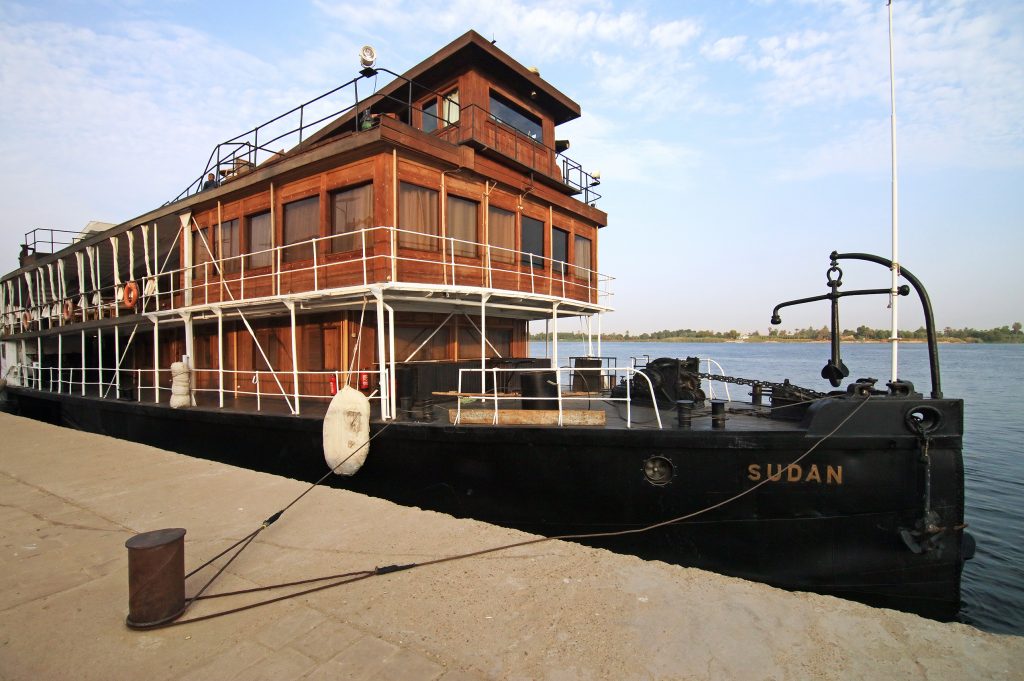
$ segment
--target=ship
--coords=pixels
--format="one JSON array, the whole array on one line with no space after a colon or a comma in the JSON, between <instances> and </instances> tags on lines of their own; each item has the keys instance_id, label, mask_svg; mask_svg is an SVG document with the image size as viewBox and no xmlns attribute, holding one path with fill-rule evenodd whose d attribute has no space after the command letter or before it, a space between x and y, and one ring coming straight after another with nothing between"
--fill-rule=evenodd
<instances>
[{"instance_id":1,"label":"ship","mask_svg":"<svg viewBox=\"0 0 1024 681\"><path fill-rule=\"evenodd\" d=\"M81 232L37 229L25 235L17 269L0 279L0 366L6 387L5 408L36 419L311 481L344 464L330 484L406 504L797 590L824 593L947 620L958 615L962 566L974 546L963 526L963 401L943 396L928 292L904 267L899 272L914 287L927 315L932 386L927 396L905 380L849 379L841 354L838 307L844 295L907 295L911 287L840 292L843 261L854 259L896 268L878 255L833 252L827 260L828 292L777 306L828 300L833 310L831 357L822 372L832 391L704 373L698 359L663 357L622 366L601 352L601 316L611 311L612 277L598 271L599 235L609 222L600 205L600 176L570 158L555 129L581 115L579 103L472 30L400 74L379 66L373 48L363 48L352 80L215 147L193 182L167 204L118 225L94 223ZM572 319L586 329L585 353L559 360L559 327ZM709 399L711 379L749 387L749 399ZM545 357L530 356L530 324L546 332ZM337 451L359 431L366 437L339 461ZM344 397L366 411L334 411Z\"/></svg>"}]
</instances>

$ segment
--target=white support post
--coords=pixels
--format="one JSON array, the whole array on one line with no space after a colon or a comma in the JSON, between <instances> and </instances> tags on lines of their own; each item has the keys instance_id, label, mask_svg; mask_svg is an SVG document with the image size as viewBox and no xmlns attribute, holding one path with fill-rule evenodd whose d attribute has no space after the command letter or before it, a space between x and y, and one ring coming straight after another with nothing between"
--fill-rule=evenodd
<instances>
[{"instance_id":1,"label":"white support post","mask_svg":"<svg viewBox=\"0 0 1024 681\"><path fill-rule=\"evenodd\" d=\"M389 355L390 359L389 364L390 369L389 373L388 388L389 413L394 417L397 412L396 369L395 346L395 315L392 307L385 305L388 313L389 323Z\"/></svg>"},{"instance_id":2,"label":"white support post","mask_svg":"<svg viewBox=\"0 0 1024 681\"><path fill-rule=\"evenodd\" d=\"M96 273L95 284L95 295L97 315L97 319L103 319L103 302L101 290L102 286L100 263L101 262L99 243L94 247L95 255L95 269ZM98 337L101 335L98 330Z\"/></svg>"},{"instance_id":3,"label":"white support post","mask_svg":"<svg viewBox=\"0 0 1024 681\"><path fill-rule=\"evenodd\" d=\"M371 291L376 300L377 333L379 380L381 395L381 416L382 420L390 419L389 409L388 388L386 365L385 336L385 314L383 296L381 289L372 286Z\"/></svg>"},{"instance_id":4,"label":"white support post","mask_svg":"<svg viewBox=\"0 0 1024 681\"><path fill-rule=\"evenodd\" d=\"M558 369L558 319L557 310L561 303L557 302L553 304L552 311L552 331L551 335L552 341L551 364L551 369Z\"/></svg>"},{"instance_id":5,"label":"white support post","mask_svg":"<svg viewBox=\"0 0 1024 681\"><path fill-rule=\"evenodd\" d=\"M481 392L486 392L486 358L487 354L486 323L486 303L490 296L488 292L481 296L480 310L481 324L480 330L481 340L480 353L481 351Z\"/></svg>"},{"instance_id":6,"label":"white support post","mask_svg":"<svg viewBox=\"0 0 1024 681\"><path fill-rule=\"evenodd\" d=\"M297 416L300 412L300 400L298 363L299 357L297 351L296 326L295 304L291 301L285 301L290 317L290 333L292 365L294 412Z\"/></svg>"},{"instance_id":7,"label":"white support post","mask_svg":"<svg viewBox=\"0 0 1024 681\"><path fill-rule=\"evenodd\" d=\"M153 364L154 396L154 403L160 403L159 386L159 364L160 360L159 347L159 320L156 316L152 316L153 326Z\"/></svg>"},{"instance_id":8,"label":"white support post","mask_svg":"<svg viewBox=\"0 0 1024 681\"><path fill-rule=\"evenodd\" d=\"M37 337L37 379L37 384L36 386L37 390L42 390L43 363L42 359L43 359L41 335Z\"/></svg>"},{"instance_id":9,"label":"white support post","mask_svg":"<svg viewBox=\"0 0 1024 681\"><path fill-rule=\"evenodd\" d=\"M114 383L115 387L115 400L120 398L120 373L121 355L119 337L119 325L115 325L114 329L115 351L115 358L118 358L118 362L115 371Z\"/></svg>"},{"instance_id":10,"label":"white support post","mask_svg":"<svg viewBox=\"0 0 1024 681\"><path fill-rule=\"evenodd\" d=\"M118 260L119 243L117 235L110 237L109 241L111 245L112 253L114 284L114 316L119 318L120 314L119 293L121 287L120 270Z\"/></svg>"},{"instance_id":11,"label":"white support post","mask_svg":"<svg viewBox=\"0 0 1024 681\"><path fill-rule=\"evenodd\" d=\"M98 371L97 390L97 395L102 398L102 394L104 379L103 369L102 344L102 329L97 327L97 367Z\"/></svg>"},{"instance_id":12,"label":"white support post","mask_svg":"<svg viewBox=\"0 0 1024 681\"><path fill-rule=\"evenodd\" d=\"M217 341L218 363L218 382L219 404L220 409L224 407L224 376L223 365L224 361L223 354L223 311L219 308L214 308L213 311L217 318Z\"/></svg>"},{"instance_id":13,"label":"white support post","mask_svg":"<svg viewBox=\"0 0 1024 681\"><path fill-rule=\"evenodd\" d=\"M63 371L62 363L63 351L62 334L58 334L58 388L57 392L62 393Z\"/></svg>"},{"instance_id":14,"label":"white support post","mask_svg":"<svg viewBox=\"0 0 1024 681\"><path fill-rule=\"evenodd\" d=\"M81 330L81 373L80 377L81 385L81 395L85 397L86 391L86 383L85 379L86 369L86 348L85 331Z\"/></svg>"},{"instance_id":15,"label":"white support post","mask_svg":"<svg viewBox=\"0 0 1024 681\"><path fill-rule=\"evenodd\" d=\"M192 278L193 272L192 268L194 256L192 249L192 236L190 227L191 215L191 211L179 215L181 230L182 243L184 252L184 259L181 270L183 278L183 286L184 306L189 308L192 304Z\"/></svg>"},{"instance_id":16,"label":"white support post","mask_svg":"<svg viewBox=\"0 0 1024 681\"><path fill-rule=\"evenodd\" d=\"M58 259L59 289L59 297L62 303L61 310L61 325L66 324L68 320L65 320L63 314L63 307L68 298L64 258Z\"/></svg>"},{"instance_id":17,"label":"white support post","mask_svg":"<svg viewBox=\"0 0 1024 681\"><path fill-rule=\"evenodd\" d=\"M190 400L191 406L197 406L195 395L195 386L197 381L195 373L194 327L191 312L178 313L184 322L186 347L185 354L187 358L186 364L188 368L192 373L192 379L190 382Z\"/></svg>"}]
</instances>

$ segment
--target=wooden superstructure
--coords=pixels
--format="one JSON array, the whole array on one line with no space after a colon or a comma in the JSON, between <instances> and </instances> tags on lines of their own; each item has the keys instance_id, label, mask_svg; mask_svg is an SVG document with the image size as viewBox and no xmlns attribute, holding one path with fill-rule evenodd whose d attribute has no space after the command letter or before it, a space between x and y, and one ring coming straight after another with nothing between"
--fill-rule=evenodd
<instances>
[{"instance_id":1,"label":"wooden superstructure","mask_svg":"<svg viewBox=\"0 0 1024 681\"><path fill-rule=\"evenodd\" d=\"M312 134L305 134L320 98L298 108L299 126L276 138L265 125L219 146L197 182L176 201L101 233L85 235L56 253L40 253L28 243L22 268L6 277L0 286L5 371L16 369L13 381L52 391L166 403L171 362L188 355L196 404L238 407L255 399L259 409L282 404L294 414L346 381L380 398L380 417L395 414L402 365L423 361L451 367L499 363L528 356L528 321L568 317L590 317L607 309L608 279L597 272L598 232L608 219L594 204L597 179L560 153L567 144L555 140L555 126L579 116L579 105L471 30L425 61L360 100L357 94L392 72L368 67L344 88L327 93L355 100ZM221 179L218 186L201 186L208 172Z\"/></svg>"}]
</instances>

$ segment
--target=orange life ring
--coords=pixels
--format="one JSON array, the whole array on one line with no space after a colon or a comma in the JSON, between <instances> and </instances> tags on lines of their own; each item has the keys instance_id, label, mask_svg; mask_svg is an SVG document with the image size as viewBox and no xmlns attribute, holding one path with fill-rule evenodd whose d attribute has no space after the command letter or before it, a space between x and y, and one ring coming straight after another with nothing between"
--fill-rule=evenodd
<instances>
[{"instance_id":1,"label":"orange life ring","mask_svg":"<svg viewBox=\"0 0 1024 681\"><path fill-rule=\"evenodd\" d=\"M139 290L138 286L134 281L130 281L125 285L123 295L123 306L127 308L134 308L138 301L139 297Z\"/></svg>"},{"instance_id":2,"label":"orange life ring","mask_svg":"<svg viewBox=\"0 0 1024 681\"><path fill-rule=\"evenodd\" d=\"M22 317L23 329L30 329L32 320L30 313L28 311L24 311Z\"/></svg>"},{"instance_id":3,"label":"orange life ring","mask_svg":"<svg viewBox=\"0 0 1024 681\"><path fill-rule=\"evenodd\" d=\"M74 311L72 302L70 300L66 300L63 305L63 317L65 321L71 321L74 315Z\"/></svg>"}]
</instances>

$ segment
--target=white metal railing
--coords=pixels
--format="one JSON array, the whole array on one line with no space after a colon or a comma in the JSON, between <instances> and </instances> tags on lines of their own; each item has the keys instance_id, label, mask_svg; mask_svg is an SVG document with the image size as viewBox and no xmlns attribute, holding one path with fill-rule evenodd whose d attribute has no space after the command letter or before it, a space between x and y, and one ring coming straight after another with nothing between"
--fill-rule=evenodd
<instances>
[{"instance_id":1,"label":"white metal railing","mask_svg":"<svg viewBox=\"0 0 1024 681\"><path fill-rule=\"evenodd\" d=\"M160 295L175 296L191 288L193 304L207 304L227 299L244 300L300 290L319 291L338 287L330 282L332 276L343 278L346 286L357 285L366 286L388 279L375 276L374 267L381 266L391 277L391 282L478 286L568 297L576 290L589 302L598 303L610 298L613 278L591 269L529 253L486 244L392 227L380 226L303 241L198 264L169 272L180 283ZM402 277L400 270L403 264L418 264L416 279ZM311 278L311 288L295 288L294 277L304 274ZM251 262L263 259L271 264L254 269ZM417 245L403 245L402 240L415 241ZM226 287L231 295L221 295ZM336 244L348 245L334 250Z\"/></svg>"},{"instance_id":2,"label":"white metal railing","mask_svg":"<svg viewBox=\"0 0 1024 681\"><path fill-rule=\"evenodd\" d=\"M138 311L151 312L189 307L185 297L188 291L193 306L228 301L243 301L305 291L321 291L344 286L366 286L384 281L493 288L577 299L602 305L610 301L613 278L588 268L521 251L443 236L385 226L379 226L256 251L168 270L138 279ZM123 312L122 302L128 281L91 288L80 282L66 298L54 298L41 277L33 297L19 295L24 282L16 279L17 300L9 300L1 320L5 334L12 334L67 325L86 320L120 316ZM415 277L404 277L402 270L413 263L416 267ZM288 261L295 251L309 252L310 257ZM309 275L308 283L294 280L301 275ZM415 242L415 246L402 245L402 240ZM254 268L253 262L268 263Z\"/></svg>"},{"instance_id":3,"label":"white metal railing","mask_svg":"<svg viewBox=\"0 0 1024 681\"><path fill-rule=\"evenodd\" d=\"M729 384L723 381L713 381L709 378L706 379L708 388L708 399L717 399L714 387L714 382L720 382L724 386L726 399L731 402L731 397ZM716 361L709 357L705 358L699 358L701 362L706 362L707 369L705 373L712 374L712 365L716 367L719 375L725 376L725 373L721 365Z\"/></svg>"},{"instance_id":4,"label":"white metal railing","mask_svg":"<svg viewBox=\"0 0 1024 681\"><path fill-rule=\"evenodd\" d=\"M13 385L48 392L160 403L160 392L170 392L171 374L169 369L133 369L92 366L56 367L19 363L11 366L8 373ZM298 371L190 369L192 376L190 390L192 395L214 394L218 396L218 406L224 407L224 398L246 397L255 399L256 411L261 411L265 402L295 397L307 400L329 401L341 387L358 379L359 371ZM244 380L235 382L230 386L221 382L221 375L243 376ZM277 387L274 378L291 388L293 392L283 393ZM297 374L300 386L306 385L307 393L297 389L290 383ZM318 384L322 385L322 390L307 391ZM369 396L384 400L375 391ZM293 411L298 414L299 405L296 401ZM273 387L262 387L267 383L273 383Z\"/></svg>"},{"instance_id":5,"label":"white metal railing","mask_svg":"<svg viewBox=\"0 0 1024 681\"><path fill-rule=\"evenodd\" d=\"M329 401L346 383L353 385L358 379L360 373L370 373L366 371L293 371L206 369L190 369L193 376L192 389L193 394L217 394L221 407L225 396L255 398L257 411L261 411L263 401L282 397L297 398L294 407L295 413L299 413L301 400L306 399ZM318 384L322 385L323 391L303 392L292 383L294 377L299 378L299 386L305 385L307 389ZM282 385L291 388L291 392L284 393L277 387L279 381ZM229 387L227 379L221 381L221 376L230 376L235 379ZM198 387L199 377L204 377L205 387ZM379 376L378 370L374 369L372 373ZM270 384L266 389L263 384Z\"/></svg>"},{"instance_id":6,"label":"white metal railing","mask_svg":"<svg viewBox=\"0 0 1024 681\"><path fill-rule=\"evenodd\" d=\"M563 417L567 402L591 401L595 399L613 403L622 402L626 406L626 428L632 428L631 379L638 376L647 382L650 395L654 395L653 385L647 375L635 368L603 367L584 368L580 367L562 367L546 369L530 368L464 368L459 370L457 393L463 395L464 375L479 374L481 388L485 388L487 376L491 378L492 390L483 390L472 397L485 403L493 401L493 423L498 424L499 405L525 401L555 401L557 405L559 426L563 426ZM538 372L552 372L556 374L555 386L556 395L536 396L511 395L499 392L499 374L534 374ZM599 378L595 385L602 385L606 378L621 375L629 379L625 381L626 397L616 398L601 394L598 399L591 393L577 395L563 389L562 375L588 372L598 374ZM657 421L658 430L663 428L660 414L655 403L653 411ZM462 400L460 397L456 414L456 423L461 422Z\"/></svg>"}]
</instances>

